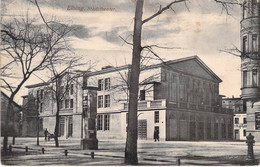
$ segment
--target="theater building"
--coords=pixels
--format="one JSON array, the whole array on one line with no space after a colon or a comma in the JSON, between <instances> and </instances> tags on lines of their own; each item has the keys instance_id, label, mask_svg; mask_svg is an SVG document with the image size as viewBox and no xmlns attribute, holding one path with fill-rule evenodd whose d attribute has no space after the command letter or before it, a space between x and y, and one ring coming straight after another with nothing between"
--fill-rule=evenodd
<instances>
[{"instance_id":1,"label":"theater building","mask_svg":"<svg viewBox=\"0 0 260 167\"><path fill-rule=\"evenodd\" d=\"M231 140L233 137L233 115L232 110L226 109L222 109L221 104L222 97L219 93L219 83L222 82L218 76L196 56L193 56L144 67L140 75L138 111L138 139L143 140L151 140L155 129L159 130L160 140ZM61 136L70 137L82 137L82 85L98 87L97 98L97 116L96 120L97 138L102 139L109 138L122 139L126 138L128 118L128 87L129 81L128 76L130 72L130 64L125 66L115 67L107 66L96 72L83 72L78 78L79 82L73 84L73 88L72 94L68 96L69 101L64 101L64 108L61 113L61 117L65 119L61 123L60 128L63 128ZM54 120L55 111L50 106L54 103L45 99L42 103L42 108L39 116L43 119L43 128L54 129L55 119ZM36 91L42 88L31 84L28 88ZM46 105L50 107L43 107Z\"/></svg>"}]
</instances>

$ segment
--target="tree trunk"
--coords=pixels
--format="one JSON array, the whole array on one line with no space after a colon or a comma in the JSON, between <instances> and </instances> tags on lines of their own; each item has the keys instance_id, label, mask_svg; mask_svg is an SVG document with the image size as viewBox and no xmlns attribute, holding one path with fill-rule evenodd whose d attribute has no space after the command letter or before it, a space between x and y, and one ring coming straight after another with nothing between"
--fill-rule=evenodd
<instances>
[{"instance_id":1,"label":"tree trunk","mask_svg":"<svg viewBox=\"0 0 260 167\"><path fill-rule=\"evenodd\" d=\"M6 152L8 151L8 135L9 133L7 132L12 131L10 124L10 113L12 108L11 104L12 106L12 100L13 102L14 95L11 95L8 101L7 109L6 114L4 127L2 127L3 132L4 130L3 146L3 151Z\"/></svg>"},{"instance_id":2,"label":"tree trunk","mask_svg":"<svg viewBox=\"0 0 260 167\"><path fill-rule=\"evenodd\" d=\"M137 120L137 116L138 94L139 77L140 73L140 58L142 49L141 44L142 21L143 7L144 0L137 0L136 7L135 15L134 30L133 43L132 62L130 78L130 86L129 95L130 93L129 102L129 120L127 134L127 138L125 152L125 163L134 165L138 164L137 151L137 124L138 124Z\"/></svg>"},{"instance_id":3,"label":"tree trunk","mask_svg":"<svg viewBox=\"0 0 260 167\"><path fill-rule=\"evenodd\" d=\"M59 136L59 117L60 119L59 114L59 106L57 103L56 121L54 134L55 146L58 147L59 147L58 134Z\"/></svg>"}]
</instances>

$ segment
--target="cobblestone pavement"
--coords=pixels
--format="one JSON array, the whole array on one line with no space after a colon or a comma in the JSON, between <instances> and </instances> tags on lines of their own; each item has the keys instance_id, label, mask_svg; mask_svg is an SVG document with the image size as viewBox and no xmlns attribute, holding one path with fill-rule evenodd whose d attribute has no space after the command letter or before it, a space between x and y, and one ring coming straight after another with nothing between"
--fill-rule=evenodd
<instances>
[{"instance_id":1,"label":"cobblestone pavement","mask_svg":"<svg viewBox=\"0 0 260 167\"><path fill-rule=\"evenodd\" d=\"M2 152L1 161L3 165L28 165L32 166L37 165L109 165L124 165L124 152L125 140L99 140L99 150L80 150L80 138L60 139L60 147L56 148L53 140L46 142L42 137L40 140L40 146L36 146L36 138L16 138L16 145L12 145L12 151L5 155ZM202 166L207 165L212 165L216 166L225 165L244 165L247 153L247 146L245 142L206 142L174 141L164 141L160 142L146 141L138 141L138 157L140 165L176 165L177 159L180 159L181 165L198 165ZM260 160L260 143L256 143L254 147L255 158ZM68 150L68 155L65 157L65 150ZM91 157L91 152L94 152L94 158ZM28 152L24 151L26 146L28 147ZM44 148L44 155L42 152L42 148ZM8 141L11 142L11 137Z\"/></svg>"}]
</instances>

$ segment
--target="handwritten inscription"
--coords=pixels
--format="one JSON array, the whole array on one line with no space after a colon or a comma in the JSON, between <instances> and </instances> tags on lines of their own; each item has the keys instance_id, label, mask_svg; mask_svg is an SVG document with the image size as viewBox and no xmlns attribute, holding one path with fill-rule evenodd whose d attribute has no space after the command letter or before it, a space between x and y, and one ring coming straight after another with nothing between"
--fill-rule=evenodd
<instances>
[{"instance_id":1,"label":"handwritten inscription","mask_svg":"<svg viewBox=\"0 0 260 167\"><path fill-rule=\"evenodd\" d=\"M68 5L67 10L71 10L86 11L116 11L116 8L106 7L89 7L85 9L86 8L72 5Z\"/></svg>"}]
</instances>

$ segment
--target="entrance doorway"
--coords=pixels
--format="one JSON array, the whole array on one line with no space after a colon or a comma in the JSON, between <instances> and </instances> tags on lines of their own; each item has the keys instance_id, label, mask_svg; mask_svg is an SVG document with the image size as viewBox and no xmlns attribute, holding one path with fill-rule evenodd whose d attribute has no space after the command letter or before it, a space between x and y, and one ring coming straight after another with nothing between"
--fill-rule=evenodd
<instances>
[{"instance_id":1,"label":"entrance doorway","mask_svg":"<svg viewBox=\"0 0 260 167\"><path fill-rule=\"evenodd\" d=\"M138 139L143 140L147 140L147 120L138 120Z\"/></svg>"},{"instance_id":2,"label":"entrance doorway","mask_svg":"<svg viewBox=\"0 0 260 167\"><path fill-rule=\"evenodd\" d=\"M67 137L72 137L73 133L73 121L72 116L62 116L60 117L59 126L59 137L64 137L69 138Z\"/></svg>"}]
</instances>

